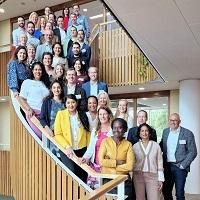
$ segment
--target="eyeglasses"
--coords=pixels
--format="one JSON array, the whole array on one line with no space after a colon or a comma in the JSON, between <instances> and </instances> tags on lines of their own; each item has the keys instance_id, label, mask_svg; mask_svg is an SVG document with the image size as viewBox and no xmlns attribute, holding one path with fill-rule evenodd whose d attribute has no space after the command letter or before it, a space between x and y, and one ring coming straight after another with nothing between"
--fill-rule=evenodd
<instances>
[{"instance_id":1,"label":"eyeglasses","mask_svg":"<svg viewBox=\"0 0 200 200\"><path fill-rule=\"evenodd\" d=\"M179 120L175 120L169 119L170 122L179 122Z\"/></svg>"}]
</instances>

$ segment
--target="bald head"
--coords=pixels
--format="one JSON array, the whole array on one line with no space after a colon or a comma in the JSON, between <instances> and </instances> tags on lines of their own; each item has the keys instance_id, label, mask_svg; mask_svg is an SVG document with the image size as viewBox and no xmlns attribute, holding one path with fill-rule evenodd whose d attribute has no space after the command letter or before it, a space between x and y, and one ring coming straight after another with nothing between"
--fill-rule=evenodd
<instances>
[{"instance_id":1,"label":"bald head","mask_svg":"<svg viewBox=\"0 0 200 200\"><path fill-rule=\"evenodd\" d=\"M179 126L181 122L180 117L178 113L172 113L169 118L169 126L172 130L176 130Z\"/></svg>"},{"instance_id":2,"label":"bald head","mask_svg":"<svg viewBox=\"0 0 200 200\"><path fill-rule=\"evenodd\" d=\"M51 30L45 30L45 34L44 32L45 36L45 41L49 43L52 43L53 35L53 31Z\"/></svg>"}]
</instances>

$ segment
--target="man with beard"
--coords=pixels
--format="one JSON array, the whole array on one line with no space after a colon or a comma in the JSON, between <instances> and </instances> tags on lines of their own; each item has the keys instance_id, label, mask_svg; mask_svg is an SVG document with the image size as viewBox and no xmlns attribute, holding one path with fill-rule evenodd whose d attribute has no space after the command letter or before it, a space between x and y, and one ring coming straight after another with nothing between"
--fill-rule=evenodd
<instances>
[{"instance_id":1,"label":"man with beard","mask_svg":"<svg viewBox=\"0 0 200 200\"><path fill-rule=\"evenodd\" d=\"M88 57L81 52L80 44L78 42L74 42L72 46L72 51L70 54L68 51L68 56L67 56L69 67L73 67L74 61L75 59L80 58L83 66L83 70L86 72L88 71L89 65L89 61ZM69 50L70 52L70 49Z\"/></svg>"},{"instance_id":2,"label":"man with beard","mask_svg":"<svg viewBox=\"0 0 200 200\"><path fill-rule=\"evenodd\" d=\"M40 40L38 39L34 36L35 26L33 22L29 21L27 24L27 38L28 38L27 42L27 46L30 45L34 45L34 46L36 49L39 44L40 44Z\"/></svg>"},{"instance_id":3,"label":"man with beard","mask_svg":"<svg viewBox=\"0 0 200 200\"><path fill-rule=\"evenodd\" d=\"M25 24L25 19L21 16L19 17L18 18L18 23L17 21L18 27L18 28L14 30L13 30L12 34L13 42L13 46L15 47L19 46L19 38L22 33L25 33L26 35Z\"/></svg>"}]
</instances>

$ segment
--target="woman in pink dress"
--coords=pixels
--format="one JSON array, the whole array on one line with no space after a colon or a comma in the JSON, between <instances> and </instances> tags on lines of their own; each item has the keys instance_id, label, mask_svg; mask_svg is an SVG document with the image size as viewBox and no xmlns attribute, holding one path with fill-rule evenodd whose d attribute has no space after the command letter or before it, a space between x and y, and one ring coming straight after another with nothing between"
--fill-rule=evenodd
<instances>
[{"instance_id":1,"label":"woman in pink dress","mask_svg":"<svg viewBox=\"0 0 200 200\"><path fill-rule=\"evenodd\" d=\"M82 163L87 163L93 168L97 171L100 171L99 159L98 155L101 144L104 139L112 135L111 123L113 118L112 111L107 107L100 107L98 111L98 121L96 129L93 129L91 133L90 142L86 152L85 153L82 158L79 159L79 162ZM88 184L93 188L97 187L95 185L97 181L95 178L91 177L89 177L88 180Z\"/></svg>"}]
</instances>

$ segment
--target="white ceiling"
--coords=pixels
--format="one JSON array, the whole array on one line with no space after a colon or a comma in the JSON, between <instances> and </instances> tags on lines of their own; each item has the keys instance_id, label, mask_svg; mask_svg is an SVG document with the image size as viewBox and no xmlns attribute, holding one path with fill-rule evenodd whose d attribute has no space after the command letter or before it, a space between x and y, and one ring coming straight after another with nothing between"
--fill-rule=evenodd
<instances>
[{"instance_id":1,"label":"white ceiling","mask_svg":"<svg viewBox=\"0 0 200 200\"><path fill-rule=\"evenodd\" d=\"M161 75L167 82L162 84L149 84L146 86L146 91L153 90L174 89L179 87L179 80L188 79L200 78L200 16L199 12L200 4L200 0L128 0L124 1L118 0L105 0L105 1L113 12L121 22L130 34L149 58ZM129 87L132 92L137 91L137 87ZM116 93L113 89L112 93Z\"/></svg>"}]
</instances>

